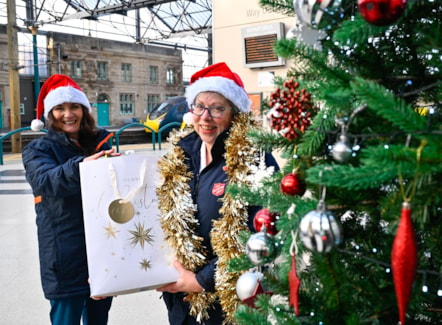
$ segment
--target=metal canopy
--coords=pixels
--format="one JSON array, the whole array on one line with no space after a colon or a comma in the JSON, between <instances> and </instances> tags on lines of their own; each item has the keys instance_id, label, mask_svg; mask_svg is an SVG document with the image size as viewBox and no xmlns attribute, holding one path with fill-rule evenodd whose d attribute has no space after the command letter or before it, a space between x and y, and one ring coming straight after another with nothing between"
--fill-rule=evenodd
<instances>
[{"instance_id":1,"label":"metal canopy","mask_svg":"<svg viewBox=\"0 0 442 325\"><path fill-rule=\"evenodd\" d=\"M85 19L94 21L98 24L102 23L105 29L110 27L132 38L137 42L149 42L149 40L155 40L204 34L210 32L212 27L212 0L134 0L130 1L118 0L66 0L62 1L56 0L25 0L26 6L26 17L24 21L26 25L40 27L48 24L67 23L75 19Z\"/></svg>"}]
</instances>

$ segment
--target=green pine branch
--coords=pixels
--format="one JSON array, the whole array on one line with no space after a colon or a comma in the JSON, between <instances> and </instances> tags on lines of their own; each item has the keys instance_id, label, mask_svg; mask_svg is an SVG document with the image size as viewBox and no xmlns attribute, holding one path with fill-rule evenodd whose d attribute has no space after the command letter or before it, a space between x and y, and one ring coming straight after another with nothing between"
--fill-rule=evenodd
<instances>
[{"instance_id":1,"label":"green pine branch","mask_svg":"<svg viewBox=\"0 0 442 325\"><path fill-rule=\"evenodd\" d=\"M409 133L414 133L422 131L426 129L426 122L424 118L415 112L413 108L408 105L404 100L396 98L395 94L389 91L383 86L373 81L365 80L357 76L354 81L350 83L352 88L359 100L365 103L367 107L390 122L404 132Z\"/></svg>"}]
</instances>

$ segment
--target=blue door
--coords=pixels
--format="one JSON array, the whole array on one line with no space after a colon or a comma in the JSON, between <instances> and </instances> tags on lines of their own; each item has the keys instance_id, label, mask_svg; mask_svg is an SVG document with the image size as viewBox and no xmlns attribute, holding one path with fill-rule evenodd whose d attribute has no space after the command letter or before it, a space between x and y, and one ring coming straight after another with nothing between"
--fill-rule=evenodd
<instances>
[{"instance_id":1,"label":"blue door","mask_svg":"<svg viewBox=\"0 0 442 325\"><path fill-rule=\"evenodd\" d=\"M109 126L109 103L97 103L97 122L98 126Z\"/></svg>"}]
</instances>

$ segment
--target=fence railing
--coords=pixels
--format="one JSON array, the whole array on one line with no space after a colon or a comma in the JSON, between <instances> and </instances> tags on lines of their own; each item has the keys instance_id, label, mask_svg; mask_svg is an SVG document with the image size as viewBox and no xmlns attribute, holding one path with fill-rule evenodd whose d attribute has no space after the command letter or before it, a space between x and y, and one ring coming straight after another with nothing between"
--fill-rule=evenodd
<instances>
[{"instance_id":1,"label":"fence railing","mask_svg":"<svg viewBox=\"0 0 442 325\"><path fill-rule=\"evenodd\" d=\"M151 128L143 124L139 123L132 123L127 125L126 125L118 130L114 133L115 143L116 151L119 152L119 145L120 147L119 138L121 133L128 128L134 126L141 126L145 128L150 130L152 134L152 142L153 150L155 150L156 135L155 131Z\"/></svg>"},{"instance_id":2,"label":"fence railing","mask_svg":"<svg viewBox=\"0 0 442 325\"><path fill-rule=\"evenodd\" d=\"M181 123L176 122L172 122L162 127L156 132L151 128L143 124L139 123L133 123L126 125L114 132L114 136L110 140L116 148L116 152L119 152L120 142L120 136L123 131L130 127L137 126L141 126L146 129L149 129L152 135L152 144L153 150L156 150L156 139L158 139L158 149L161 150L161 144L162 132L168 128L181 125ZM13 135L13 134L31 130L29 126L10 131L7 133L0 137L0 165L4 165L3 156L3 141ZM42 129L41 132L47 133L48 131L46 129Z\"/></svg>"},{"instance_id":3,"label":"fence railing","mask_svg":"<svg viewBox=\"0 0 442 325\"><path fill-rule=\"evenodd\" d=\"M0 165L3 165L3 141L14 134L19 133L30 130L32 129L28 126L29 127L23 127L9 132L0 137ZM41 132L47 133L47 131L46 129L42 129Z\"/></svg>"}]
</instances>

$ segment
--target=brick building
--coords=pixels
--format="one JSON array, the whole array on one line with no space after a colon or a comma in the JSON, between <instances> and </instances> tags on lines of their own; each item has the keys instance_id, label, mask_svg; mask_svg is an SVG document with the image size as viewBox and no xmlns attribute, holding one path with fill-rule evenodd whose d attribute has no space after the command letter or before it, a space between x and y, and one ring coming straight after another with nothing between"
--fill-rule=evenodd
<instances>
[{"instance_id":1,"label":"brick building","mask_svg":"<svg viewBox=\"0 0 442 325\"><path fill-rule=\"evenodd\" d=\"M172 96L182 95L184 91L182 67L183 63L181 50L156 46L123 42L62 33L48 32L38 36L44 40L43 48L38 45L39 61L39 77L41 85L51 75L57 73L67 74L75 80L85 92L93 107L93 114L99 126L120 126L133 121L144 120L147 114L158 103ZM35 92L32 53L32 37L28 33L28 38L31 42L25 46L19 43L19 51L20 63L25 65L20 71L20 87L21 119L22 126L27 126L35 115ZM9 129L9 89L7 39L6 25L0 25L0 129Z\"/></svg>"}]
</instances>

